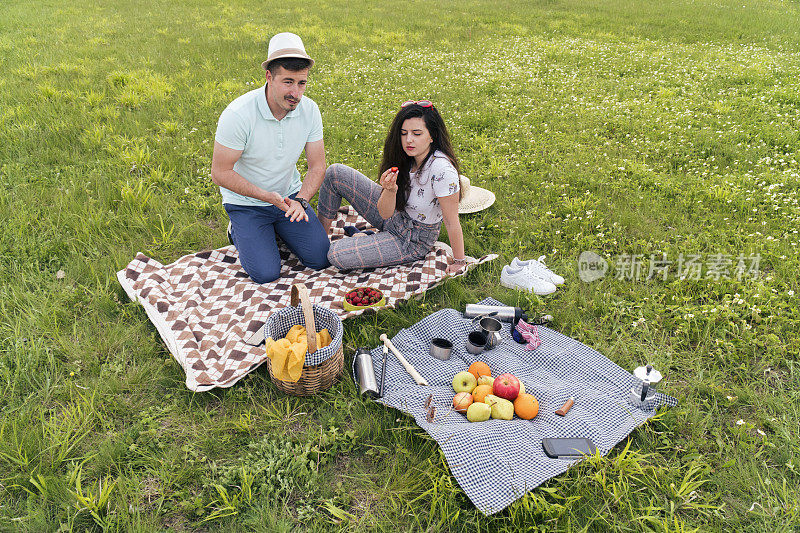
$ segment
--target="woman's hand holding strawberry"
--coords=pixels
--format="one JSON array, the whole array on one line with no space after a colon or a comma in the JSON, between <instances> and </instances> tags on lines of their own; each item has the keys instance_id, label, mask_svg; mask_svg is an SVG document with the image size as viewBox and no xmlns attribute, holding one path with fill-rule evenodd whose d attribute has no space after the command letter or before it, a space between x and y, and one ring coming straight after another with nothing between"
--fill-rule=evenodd
<instances>
[{"instance_id":1,"label":"woman's hand holding strawberry","mask_svg":"<svg viewBox=\"0 0 800 533\"><path fill-rule=\"evenodd\" d=\"M380 177L380 183L383 188L391 192L397 192L398 188L397 183L398 171L398 167L392 167L386 170Z\"/></svg>"}]
</instances>

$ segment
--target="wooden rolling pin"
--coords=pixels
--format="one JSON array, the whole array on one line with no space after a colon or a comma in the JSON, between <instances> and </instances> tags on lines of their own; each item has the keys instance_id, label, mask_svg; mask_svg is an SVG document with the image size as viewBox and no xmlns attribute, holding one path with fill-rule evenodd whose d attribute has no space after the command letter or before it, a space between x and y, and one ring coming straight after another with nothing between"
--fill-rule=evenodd
<instances>
[{"instance_id":1,"label":"wooden rolling pin","mask_svg":"<svg viewBox=\"0 0 800 533\"><path fill-rule=\"evenodd\" d=\"M394 353L405 369L412 377L418 385L426 386L429 384L404 357L395 347L386 335L387 334L380 334L380 340Z\"/></svg>"}]
</instances>

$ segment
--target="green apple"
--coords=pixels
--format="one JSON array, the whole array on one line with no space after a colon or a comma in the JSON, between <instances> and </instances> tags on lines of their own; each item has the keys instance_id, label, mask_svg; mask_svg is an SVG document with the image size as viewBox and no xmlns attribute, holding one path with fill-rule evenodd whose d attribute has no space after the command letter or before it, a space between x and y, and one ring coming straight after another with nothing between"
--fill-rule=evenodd
<instances>
[{"instance_id":1,"label":"green apple","mask_svg":"<svg viewBox=\"0 0 800 533\"><path fill-rule=\"evenodd\" d=\"M466 392L471 393L477 385L477 381L474 375L467 371L462 371L455 375L452 382L452 385L455 392Z\"/></svg>"},{"instance_id":2,"label":"green apple","mask_svg":"<svg viewBox=\"0 0 800 533\"><path fill-rule=\"evenodd\" d=\"M475 402L469 406L466 413L467 419L471 422L480 422L488 420L490 417L492 412L492 408L488 404L479 402Z\"/></svg>"},{"instance_id":3,"label":"green apple","mask_svg":"<svg viewBox=\"0 0 800 533\"><path fill-rule=\"evenodd\" d=\"M486 385L493 386L494 379L492 376L482 375L477 379L477 385Z\"/></svg>"},{"instance_id":4,"label":"green apple","mask_svg":"<svg viewBox=\"0 0 800 533\"><path fill-rule=\"evenodd\" d=\"M514 406L512 402L506 399L493 395L487 395L485 399L485 403L490 406L492 418L506 420L512 420L514 415Z\"/></svg>"}]
</instances>

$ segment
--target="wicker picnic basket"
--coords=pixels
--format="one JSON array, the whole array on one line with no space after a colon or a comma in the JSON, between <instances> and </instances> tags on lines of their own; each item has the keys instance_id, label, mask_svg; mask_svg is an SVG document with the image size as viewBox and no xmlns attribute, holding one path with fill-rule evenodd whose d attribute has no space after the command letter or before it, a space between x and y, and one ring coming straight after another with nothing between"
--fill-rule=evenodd
<instances>
[{"instance_id":1,"label":"wicker picnic basket","mask_svg":"<svg viewBox=\"0 0 800 533\"><path fill-rule=\"evenodd\" d=\"M285 337L291 327L298 324L306 327L308 344L308 350L300 379L296 382L289 382L276 379L272 370L271 360L267 357L267 367L272 381L278 389L287 394L297 396L310 396L330 388L341 374L344 366L343 343L343 324L338 315L324 307L311 304L307 288L301 283L293 285L291 289L291 307L286 307L271 314L264 325L265 337L271 337L277 340ZM317 350L316 339L316 332L324 328L328 329L332 339L330 345Z\"/></svg>"}]
</instances>

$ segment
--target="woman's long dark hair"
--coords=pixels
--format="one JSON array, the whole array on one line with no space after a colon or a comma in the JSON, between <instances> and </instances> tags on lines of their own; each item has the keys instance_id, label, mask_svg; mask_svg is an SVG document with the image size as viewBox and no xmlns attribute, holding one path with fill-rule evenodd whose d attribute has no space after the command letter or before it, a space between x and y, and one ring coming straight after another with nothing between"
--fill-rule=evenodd
<instances>
[{"instance_id":1,"label":"woman's long dark hair","mask_svg":"<svg viewBox=\"0 0 800 533\"><path fill-rule=\"evenodd\" d=\"M447 129L441 116L434 106L424 107L417 104L412 104L400 109L393 121L384 144L383 157L380 167L379 176L383 174L386 170L394 166L398 167L396 210L401 211L405 210L410 190L410 178L409 173L415 158L406 154L403 148L400 131L404 122L411 118L422 117L433 141L428 154L420 166L418 171L426 165L435 151L439 150L447 156L454 167L459 173L459 164L454 152ZM459 198L462 192L459 188Z\"/></svg>"}]
</instances>

